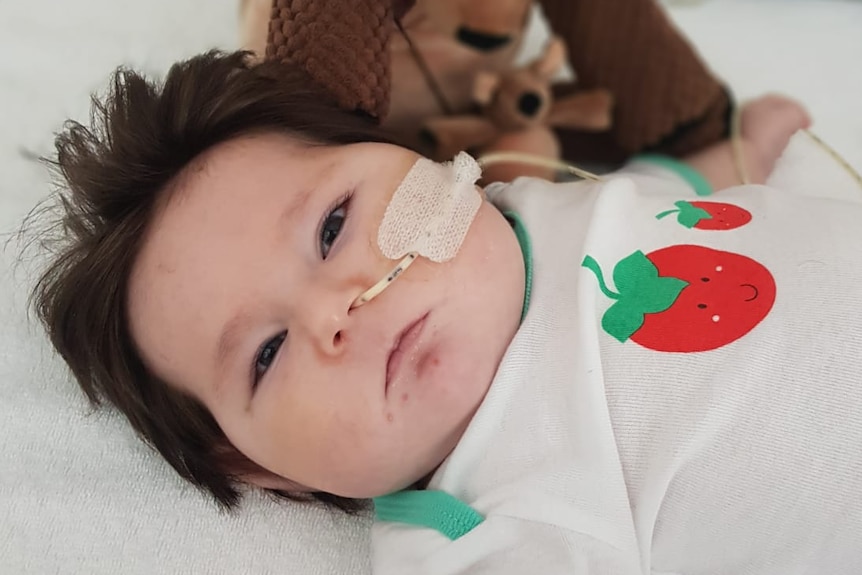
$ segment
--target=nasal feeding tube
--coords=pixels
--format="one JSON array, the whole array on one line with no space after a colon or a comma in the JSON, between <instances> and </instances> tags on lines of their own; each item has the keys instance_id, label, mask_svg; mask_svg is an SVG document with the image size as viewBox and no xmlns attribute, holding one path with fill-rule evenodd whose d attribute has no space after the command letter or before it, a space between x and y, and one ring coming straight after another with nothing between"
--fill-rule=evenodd
<instances>
[{"instance_id":1,"label":"nasal feeding tube","mask_svg":"<svg viewBox=\"0 0 862 575\"><path fill-rule=\"evenodd\" d=\"M424 158L418 159L397 188L386 210L378 232L377 242L382 255L393 260L400 260L396 266L379 281L359 296L351 305L351 309L361 306L379 295L420 256L439 263L451 260L457 253L482 203L482 198L475 184L481 175L481 166L468 154L461 152L450 162L440 164Z\"/></svg>"}]
</instances>

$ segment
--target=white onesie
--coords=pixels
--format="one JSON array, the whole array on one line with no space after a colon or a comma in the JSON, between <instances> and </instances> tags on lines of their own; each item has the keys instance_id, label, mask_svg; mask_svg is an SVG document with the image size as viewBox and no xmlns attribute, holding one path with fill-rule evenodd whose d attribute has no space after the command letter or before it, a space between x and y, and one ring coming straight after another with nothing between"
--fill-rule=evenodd
<instances>
[{"instance_id":1,"label":"white onesie","mask_svg":"<svg viewBox=\"0 0 862 575\"><path fill-rule=\"evenodd\" d=\"M674 173L654 168L611 176L603 183L552 184L530 178L488 188L489 198L504 211L515 212L530 279L525 317L480 408L454 451L433 476L426 492L397 493L376 500L378 518L372 531L375 574L694 574L725 575L862 574L862 203L812 198L760 186L739 186L702 198Z\"/></svg>"}]
</instances>

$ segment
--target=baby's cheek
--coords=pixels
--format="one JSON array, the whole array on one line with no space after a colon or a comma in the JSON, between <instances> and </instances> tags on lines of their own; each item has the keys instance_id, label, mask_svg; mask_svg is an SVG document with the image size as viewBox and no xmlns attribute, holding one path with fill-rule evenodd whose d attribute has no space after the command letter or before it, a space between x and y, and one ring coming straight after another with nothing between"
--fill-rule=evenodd
<instances>
[{"instance_id":1,"label":"baby's cheek","mask_svg":"<svg viewBox=\"0 0 862 575\"><path fill-rule=\"evenodd\" d=\"M511 291L523 290L525 272L523 255L512 226L494 206L486 202L480 210L468 235L459 255L454 262L457 268L454 277L450 279L459 298L469 300L471 306L479 305L469 312L477 316L483 308L491 307L499 311L503 300L512 299L505 294Z\"/></svg>"},{"instance_id":2,"label":"baby's cheek","mask_svg":"<svg viewBox=\"0 0 862 575\"><path fill-rule=\"evenodd\" d=\"M472 223L455 257L448 262L436 264L428 261L436 275L440 276L441 289L445 290L474 288L471 284L476 276L492 257L494 249L486 215L483 203Z\"/></svg>"},{"instance_id":3,"label":"baby's cheek","mask_svg":"<svg viewBox=\"0 0 862 575\"><path fill-rule=\"evenodd\" d=\"M366 428L359 432L347 432L357 427L348 427L330 436L325 455L322 459L318 470L324 490L344 496L361 498L372 497L388 493L398 488L399 483L405 474L404 468L410 466L409 455L399 452L402 436L399 419L395 417L391 423L377 429Z\"/></svg>"}]
</instances>

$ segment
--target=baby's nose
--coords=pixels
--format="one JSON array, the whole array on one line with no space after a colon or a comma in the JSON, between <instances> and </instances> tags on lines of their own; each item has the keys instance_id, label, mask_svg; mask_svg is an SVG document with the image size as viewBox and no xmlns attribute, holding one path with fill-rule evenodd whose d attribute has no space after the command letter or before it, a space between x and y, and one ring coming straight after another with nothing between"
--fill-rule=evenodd
<instances>
[{"instance_id":1,"label":"baby's nose","mask_svg":"<svg viewBox=\"0 0 862 575\"><path fill-rule=\"evenodd\" d=\"M327 356L335 356L342 352L345 345L347 337L347 330L349 321L348 312L345 308L344 313L320 312L312 315L310 323L309 330L315 345L319 352Z\"/></svg>"}]
</instances>

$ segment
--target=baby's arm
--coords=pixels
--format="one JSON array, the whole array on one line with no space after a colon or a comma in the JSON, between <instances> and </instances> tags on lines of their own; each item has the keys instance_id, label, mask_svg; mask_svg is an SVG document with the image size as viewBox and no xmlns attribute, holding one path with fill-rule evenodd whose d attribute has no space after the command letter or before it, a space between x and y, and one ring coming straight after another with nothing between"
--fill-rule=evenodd
<instances>
[{"instance_id":1,"label":"baby's arm","mask_svg":"<svg viewBox=\"0 0 862 575\"><path fill-rule=\"evenodd\" d=\"M742 159L745 165L745 169L752 184L763 184L772 172L776 162L783 152L793 134L808 127L810 123L809 115L800 104L790 99L774 95L768 95L752 101L743 106L741 110L741 141ZM727 140L683 159L686 163L695 169L708 180L714 190L718 190L742 183L739 170L734 159L733 149L731 141Z\"/></svg>"}]
</instances>

